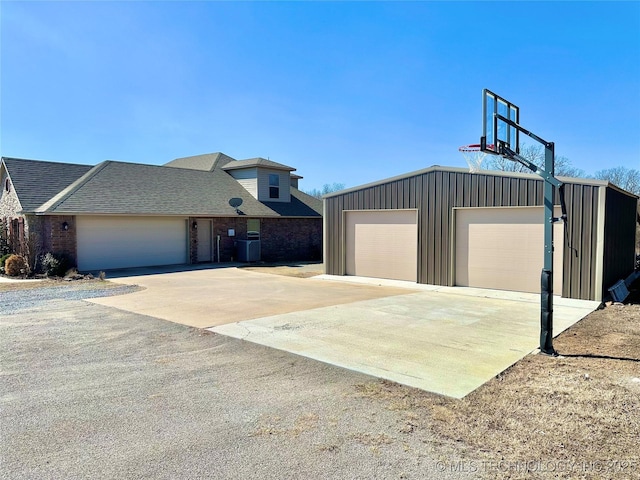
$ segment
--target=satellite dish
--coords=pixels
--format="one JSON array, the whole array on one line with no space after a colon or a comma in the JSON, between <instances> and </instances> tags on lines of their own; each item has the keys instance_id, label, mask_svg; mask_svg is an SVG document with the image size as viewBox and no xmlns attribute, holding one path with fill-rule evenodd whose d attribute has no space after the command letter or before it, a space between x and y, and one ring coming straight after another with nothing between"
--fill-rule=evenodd
<instances>
[{"instance_id":1,"label":"satellite dish","mask_svg":"<svg viewBox=\"0 0 640 480\"><path fill-rule=\"evenodd\" d=\"M242 205L243 201L241 198L231 198L229 201L229 205L232 207L237 209L238 207Z\"/></svg>"}]
</instances>

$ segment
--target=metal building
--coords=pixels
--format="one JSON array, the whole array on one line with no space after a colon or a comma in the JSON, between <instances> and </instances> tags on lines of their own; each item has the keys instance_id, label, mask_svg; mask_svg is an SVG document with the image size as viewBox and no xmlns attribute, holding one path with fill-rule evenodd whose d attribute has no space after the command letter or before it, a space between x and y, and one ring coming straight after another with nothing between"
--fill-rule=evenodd
<instances>
[{"instance_id":1,"label":"metal building","mask_svg":"<svg viewBox=\"0 0 640 480\"><path fill-rule=\"evenodd\" d=\"M426 169L327 195L324 200L324 256L326 273L407 280L420 283L449 286L455 285L518 291L538 292L543 259L543 180L537 175L488 171L472 174L466 169L434 166ZM559 177L565 184L568 219L566 227L560 221L554 225L554 293L570 298L601 300L608 287L633 271L635 259L635 231L638 197L605 181Z\"/></svg>"}]
</instances>

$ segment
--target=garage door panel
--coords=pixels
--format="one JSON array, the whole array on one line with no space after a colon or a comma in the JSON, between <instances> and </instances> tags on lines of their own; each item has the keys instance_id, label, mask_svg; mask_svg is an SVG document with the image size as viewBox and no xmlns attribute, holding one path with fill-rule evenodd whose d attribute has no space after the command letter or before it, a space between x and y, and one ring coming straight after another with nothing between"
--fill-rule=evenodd
<instances>
[{"instance_id":1,"label":"garage door panel","mask_svg":"<svg viewBox=\"0 0 640 480\"><path fill-rule=\"evenodd\" d=\"M345 252L346 256L345 273L351 275L412 281L417 281L417 215L415 210L390 210L386 211L352 211L346 212L345 227Z\"/></svg>"},{"instance_id":2,"label":"garage door panel","mask_svg":"<svg viewBox=\"0 0 640 480\"><path fill-rule=\"evenodd\" d=\"M544 231L542 207L508 208L495 208L457 209L456 214L455 285L540 293L540 274L544 263L543 253ZM562 289L562 270L563 224L554 224L554 293L561 294ZM556 215L561 215L557 210Z\"/></svg>"},{"instance_id":3,"label":"garage door panel","mask_svg":"<svg viewBox=\"0 0 640 480\"><path fill-rule=\"evenodd\" d=\"M92 270L187 263L187 237L185 219L168 217L81 217L77 218L77 237L78 269L83 270Z\"/></svg>"}]
</instances>

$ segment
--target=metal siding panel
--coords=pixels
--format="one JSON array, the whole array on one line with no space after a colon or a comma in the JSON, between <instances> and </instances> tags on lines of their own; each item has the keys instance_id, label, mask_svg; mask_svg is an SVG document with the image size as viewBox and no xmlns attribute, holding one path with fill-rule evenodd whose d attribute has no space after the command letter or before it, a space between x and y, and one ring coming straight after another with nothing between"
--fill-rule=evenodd
<instances>
[{"instance_id":1,"label":"metal siding panel","mask_svg":"<svg viewBox=\"0 0 640 480\"><path fill-rule=\"evenodd\" d=\"M591 209L587 208L583 208L584 213L583 218L584 222L581 237L581 246L582 252L580 266L580 282L581 286L579 296L583 298L591 293L592 287L591 269L592 261L591 256L585 253L591 253L591 237L589 234L595 227L594 217L591 214ZM584 188L584 207L592 205L594 198L594 193L592 188Z\"/></svg>"},{"instance_id":2,"label":"metal siding panel","mask_svg":"<svg viewBox=\"0 0 640 480\"><path fill-rule=\"evenodd\" d=\"M435 214L433 218L434 223L433 236L433 268L432 283L437 284L440 277L442 260L441 255L442 246L440 233L442 228L442 211L443 185L444 181L442 172L435 172L435 187L436 197L433 205L433 209Z\"/></svg>"},{"instance_id":3,"label":"metal siding panel","mask_svg":"<svg viewBox=\"0 0 640 480\"><path fill-rule=\"evenodd\" d=\"M355 209L418 208L418 220L418 282L448 285L451 269L451 210L453 206L481 206L542 205L544 182L540 180L503 177L484 174L433 171L415 176L375 186L340 196L327 199L327 226L335 233L328 238L326 265L328 273L341 274L343 254L342 235L342 210ZM563 295L574 298L593 298L596 247L597 197L594 193L598 187L579 184L567 184L568 220L568 237L553 239L563 244ZM616 256L607 257L609 269L616 261ZM608 207L615 213L615 198ZM607 235L611 235L612 229L607 229ZM607 209L607 220L611 213Z\"/></svg>"},{"instance_id":4,"label":"metal siding panel","mask_svg":"<svg viewBox=\"0 0 640 480\"><path fill-rule=\"evenodd\" d=\"M604 229L603 287L605 291L617 281L627 276L633 271L635 263L635 244L637 209L637 199L608 187L606 191Z\"/></svg>"},{"instance_id":5,"label":"metal siding panel","mask_svg":"<svg viewBox=\"0 0 640 480\"><path fill-rule=\"evenodd\" d=\"M572 215L573 219L569 219L570 228L568 234L568 242L572 251L572 259L571 278L568 279L572 298L593 299L593 290L594 280L593 276L594 268L595 246L593 234L597 225L597 191L594 187L583 185L572 185L573 194L571 200L575 208Z\"/></svg>"}]
</instances>

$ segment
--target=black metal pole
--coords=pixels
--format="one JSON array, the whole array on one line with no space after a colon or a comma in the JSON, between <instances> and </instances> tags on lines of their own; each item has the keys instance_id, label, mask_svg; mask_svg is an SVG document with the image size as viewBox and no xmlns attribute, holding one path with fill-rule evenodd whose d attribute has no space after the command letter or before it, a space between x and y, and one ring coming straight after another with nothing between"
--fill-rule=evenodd
<instances>
[{"instance_id":1,"label":"black metal pole","mask_svg":"<svg viewBox=\"0 0 640 480\"><path fill-rule=\"evenodd\" d=\"M552 183L547 181L544 187L544 264L541 275L541 318L540 341L540 350L543 354L557 356L557 353L553 346L553 234L554 212L554 201L555 187ZM545 143L545 172L552 177L554 176L554 143Z\"/></svg>"}]
</instances>

